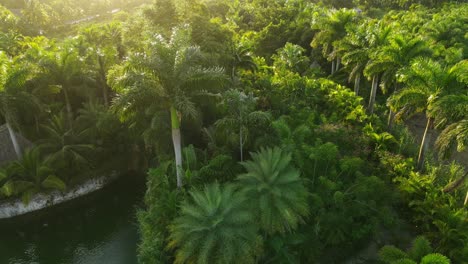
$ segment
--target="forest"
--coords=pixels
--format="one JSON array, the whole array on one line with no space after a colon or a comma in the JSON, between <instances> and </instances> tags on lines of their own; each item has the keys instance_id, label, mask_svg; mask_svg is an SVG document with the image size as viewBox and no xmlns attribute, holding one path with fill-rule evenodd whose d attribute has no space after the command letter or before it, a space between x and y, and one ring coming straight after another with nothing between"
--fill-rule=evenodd
<instances>
[{"instance_id":1,"label":"forest","mask_svg":"<svg viewBox=\"0 0 468 264\"><path fill-rule=\"evenodd\" d=\"M468 264L468 3L464 1L423 0L121 0L1 0L0 5L0 124L4 124L14 149L15 159L0 165L0 202L19 198L27 205L35 195L64 192L90 179L116 172L125 175L131 172L144 175L146 184L143 204L134 211L139 235L137 254L138 263L313 263Z\"/></svg>"}]
</instances>

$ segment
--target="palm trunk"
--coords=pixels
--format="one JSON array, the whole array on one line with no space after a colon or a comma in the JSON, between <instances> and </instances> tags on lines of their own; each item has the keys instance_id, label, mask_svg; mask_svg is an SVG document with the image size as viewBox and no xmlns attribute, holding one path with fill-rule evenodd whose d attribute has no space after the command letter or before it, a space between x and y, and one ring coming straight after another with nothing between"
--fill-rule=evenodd
<instances>
[{"instance_id":1,"label":"palm trunk","mask_svg":"<svg viewBox=\"0 0 468 264\"><path fill-rule=\"evenodd\" d=\"M387 123L388 129L388 130L392 130L393 128L395 117L395 112L393 112L389 107L388 125Z\"/></svg>"},{"instance_id":2,"label":"palm trunk","mask_svg":"<svg viewBox=\"0 0 468 264\"><path fill-rule=\"evenodd\" d=\"M335 70L335 60L332 60L331 73L332 74L334 74Z\"/></svg>"},{"instance_id":3,"label":"palm trunk","mask_svg":"<svg viewBox=\"0 0 468 264\"><path fill-rule=\"evenodd\" d=\"M373 114L375 102L378 85L378 79L379 79L378 75L375 75L372 80L372 85L369 102L368 109L369 113L372 114Z\"/></svg>"},{"instance_id":4,"label":"palm trunk","mask_svg":"<svg viewBox=\"0 0 468 264\"><path fill-rule=\"evenodd\" d=\"M361 75L362 74L358 73L355 78L354 89L355 95L358 96L360 87L360 83Z\"/></svg>"},{"instance_id":5,"label":"palm trunk","mask_svg":"<svg viewBox=\"0 0 468 264\"><path fill-rule=\"evenodd\" d=\"M16 154L18 159L20 159L22 155L22 153L20 145L19 145L17 137L15 133L10 124L11 123L6 122L6 126L8 130L10 137L12 143Z\"/></svg>"},{"instance_id":6,"label":"palm trunk","mask_svg":"<svg viewBox=\"0 0 468 264\"><path fill-rule=\"evenodd\" d=\"M468 203L468 190L467 192L464 203L465 207Z\"/></svg>"},{"instance_id":7,"label":"palm trunk","mask_svg":"<svg viewBox=\"0 0 468 264\"><path fill-rule=\"evenodd\" d=\"M107 81L105 67L102 57L98 57L99 69L99 77L101 80L101 85L103 98L105 106L108 107L109 105L109 101L107 91L108 87L107 85Z\"/></svg>"},{"instance_id":8,"label":"palm trunk","mask_svg":"<svg viewBox=\"0 0 468 264\"><path fill-rule=\"evenodd\" d=\"M105 85L102 86L102 91L104 103L104 104L107 108L109 106L109 102L107 92L107 86Z\"/></svg>"},{"instance_id":9,"label":"palm trunk","mask_svg":"<svg viewBox=\"0 0 468 264\"><path fill-rule=\"evenodd\" d=\"M69 97L68 90L65 86L63 86L63 90L65 99L67 114L67 116L69 127L70 130L72 128L72 124L73 116L72 109Z\"/></svg>"},{"instance_id":10,"label":"palm trunk","mask_svg":"<svg viewBox=\"0 0 468 264\"><path fill-rule=\"evenodd\" d=\"M242 132L242 127L241 125L239 129L239 133L240 137L239 135L240 151L240 159L242 163L243 160L243 142L242 135L243 137Z\"/></svg>"},{"instance_id":11,"label":"palm trunk","mask_svg":"<svg viewBox=\"0 0 468 264\"><path fill-rule=\"evenodd\" d=\"M171 106L170 111L171 115L171 119L172 137L174 149L176 165L177 183L177 188L181 188L183 184L183 174L182 159L181 142L180 123L177 111L176 111L175 107Z\"/></svg>"},{"instance_id":12,"label":"palm trunk","mask_svg":"<svg viewBox=\"0 0 468 264\"><path fill-rule=\"evenodd\" d=\"M335 71L336 73L340 68L341 60L342 59L338 57L337 59Z\"/></svg>"},{"instance_id":13,"label":"palm trunk","mask_svg":"<svg viewBox=\"0 0 468 264\"><path fill-rule=\"evenodd\" d=\"M395 114L391 109L389 106L389 110L388 125L388 130L392 130L393 128L395 118ZM398 85L395 81L394 87L394 91L393 94L395 94L398 89Z\"/></svg>"},{"instance_id":14,"label":"palm trunk","mask_svg":"<svg viewBox=\"0 0 468 264\"><path fill-rule=\"evenodd\" d=\"M232 65L231 74L231 80L234 81L235 77L235 70L236 70L234 65Z\"/></svg>"},{"instance_id":15,"label":"palm trunk","mask_svg":"<svg viewBox=\"0 0 468 264\"><path fill-rule=\"evenodd\" d=\"M425 130L420 147L418 158L417 167L419 171L423 168L426 155L428 150L432 135L433 118L429 117L427 121L426 129Z\"/></svg>"}]
</instances>

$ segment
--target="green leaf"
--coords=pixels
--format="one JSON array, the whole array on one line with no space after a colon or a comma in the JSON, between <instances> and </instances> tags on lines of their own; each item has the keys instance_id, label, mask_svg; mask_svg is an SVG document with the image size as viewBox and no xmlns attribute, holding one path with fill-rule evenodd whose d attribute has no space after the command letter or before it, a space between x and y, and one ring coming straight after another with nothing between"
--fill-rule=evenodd
<instances>
[{"instance_id":1,"label":"green leaf","mask_svg":"<svg viewBox=\"0 0 468 264\"><path fill-rule=\"evenodd\" d=\"M8 197L9 196L13 195L14 193L14 185L12 181L9 181L3 185L1 189L0 189L3 194Z\"/></svg>"},{"instance_id":2,"label":"green leaf","mask_svg":"<svg viewBox=\"0 0 468 264\"><path fill-rule=\"evenodd\" d=\"M407 258L407 254L394 246L384 246L379 252L379 258L385 263L392 263L399 260Z\"/></svg>"},{"instance_id":3,"label":"green leaf","mask_svg":"<svg viewBox=\"0 0 468 264\"><path fill-rule=\"evenodd\" d=\"M64 191L66 188L66 184L59 178L54 175L49 175L42 183L42 187L50 189L59 189L57 190Z\"/></svg>"},{"instance_id":4,"label":"green leaf","mask_svg":"<svg viewBox=\"0 0 468 264\"><path fill-rule=\"evenodd\" d=\"M25 205L28 205L31 200L33 195L34 195L39 192L38 188L30 188L22 194L22 200Z\"/></svg>"},{"instance_id":5,"label":"green leaf","mask_svg":"<svg viewBox=\"0 0 468 264\"><path fill-rule=\"evenodd\" d=\"M0 181L4 180L4 179L8 178L8 174L7 173L4 169L0 169Z\"/></svg>"},{"instance_id":6,"label":"green leaf","mask_svg":"<svg viewBox=\"0 0 468 264\"><path fill-rule=\"evenodd\" d=\"M422 258L421 263L422 264L449 264L451 263L449 259L446 257L438 253L433 253L435 254L430 254Z\"/></svg>"},{"instance_id":7,"label":"green leaf","mask_svg":"<svg viewBox=\"0 0 468 264\"><path fill-rule=\"evenodd\" d=\"M419 262L423 257L424 256L433 252L430 243L425 237L421 236L418 236L413 242L413 243L412 247L408 253L412 259Z\"/></svg>"}]
</instances>

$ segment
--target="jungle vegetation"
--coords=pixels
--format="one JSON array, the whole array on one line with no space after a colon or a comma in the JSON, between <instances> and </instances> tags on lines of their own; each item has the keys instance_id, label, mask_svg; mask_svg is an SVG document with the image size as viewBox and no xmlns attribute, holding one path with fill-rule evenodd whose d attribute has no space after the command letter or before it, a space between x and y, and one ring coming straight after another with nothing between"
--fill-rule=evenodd
<instances>
[{"instance_id":1,"label":"jungle vegetation","mask_svg":"<svg viewBox=\"0 0 468 264\"><path fill-rule=\"evenodd\" d=\"M64 191L88 178L116 171L134 170L146 174L147 186L143 207L137 213L141 240L138 250L139 263L339 263L353 259L362 263L465 263L468 258L468 198L467 163L461 164L452 159L454 153L466 151L468 143L468 4L463 1L407 0L325 0L321 1L293 0L218 0L92 1L44 0L0 1L0 124L6 124L12 143L19 133L35 145L27 150L14 143L17 160L0 167L0 199L22 198L26 204L37 192ZM365 249L374 244L383 249L368 256ZM424 128L412 131L407 127L416 122L424 122Z\"/></svg>"}]
</instances>

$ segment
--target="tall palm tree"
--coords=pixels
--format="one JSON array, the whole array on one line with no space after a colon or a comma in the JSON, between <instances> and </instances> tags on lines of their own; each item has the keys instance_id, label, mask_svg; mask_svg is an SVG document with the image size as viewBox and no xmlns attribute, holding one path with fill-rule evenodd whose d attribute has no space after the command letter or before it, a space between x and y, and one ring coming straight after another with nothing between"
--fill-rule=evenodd
<instances>
[{"instance_id":1,"label":"tall palm tree","mask_svg":"<svg viewBox=\"0 0 468 264\"><path fill-rule=\"evenodd\" d=\"M381 78L381 87L383 91L388 91L393 86L393 92L397 92L399 83L397 79L398 75L404 71L409 67L412 60L418 57L426 57L432 55L432 50L428 47L426 42L417 38L411 38L402 35L398 35L391 39L389 45L384 46L378 53L375 63L381 65L376 67L380 67L382 71ZM388 127L392 129L394 118L394 111L389 111Z\"/></svg>"},{"instance_id":2,"label":"tall palm tree","mask_svg":"<svg viewBox=\"0 0 468 264\"><path fill-rule=\"evenodd\" d=\"M325 57L332 62L331 74L333 74L338 70L339 70L341 59L337 52L336 47L336 43L340 40L347 35L347 28L351 22L355 19L357 13L353 10L342 9L331 11L320 21L312 27L319 30L315 35L311 43L312 47L316 48L321 46L323 55Z\"/></svg>"},{"instance_id":3,"label":"tall palm tree","mask_svg":"<svg viewBox=\"0 0 468 264\"><path fill-rule=\"evenodd\" d=\"M371 115L374 110L376 96L379 85L381 73L384 71L384 64L379 62L378 57L379 52L384 46L388 44L391 32L391 27L383 23L378 22L371 29L372 33L369 43L371 47L369 51L369 60L366 65L363 72L366 77L372 81L370 97L368 105L368 110Z\"/></svg>"},{"instance_id":4,"label":"tall palm tree","mask_svg":"<svg viewBox=\"0 0 468 264\"><path fill-rule=\"evenodd\" d=\"M427 122L424 134L421 142L417 165L419 169L423 168L425 157L428 149L432 134L434 125L434 120L439 117L433 115L437 113L430 111L437 102L449 94L457 93L466 84L466 80L460 78L466 78L467 66L466 62L461 62L451 67L444 67L437 62L426 58L418 58L413 61L407 73L401 76L401 80L407 84L407 88L401 90L389 98L388 103L392 111L396 112L396 118L402 118L411 116L418 112L425 113L427 118Z\"/></svg>"},{"instance_id":5,"label":"tall palm tree","mask_svg":"<svg viewBox=\"0 0 468 264\"><path fill-rule=\"evenodd\" d=\"M381 70L374 66L374 54L378 53L388 42L391 32L391 27L385 24L377 22L374 20L368 20L356 27L351 28L352 32L340 41L336 43L337 52L343 54L342 57L343 63L349 72L348 81L350 82L354 81L354 91L357 96L360 88L361 79L363 75L372 80L371 93L369 101L369 107L371 114L373 111L373 107L377 90L379 76L378 76Z\"/></svg>"},{"instance_id":6,"label":"tall palm tree","mask_svg":"<svg viewBox=\"0 0 468 264\"><path fill-rule=\"evenodd\" d=\"M215 125L220 128L228 130L238 131L239 141L240 160L243 161L243 148L249 134L249 128L253 127L256 124L268 121L270 119L270 115L266 112L260 111L255 111L256 103L256 98L251 94L246 95L245 93L234 89L227 91L224 95L224 103L226 106L227 113L225 117L216 121Z\"/></svg>"},{"instance_id":7,"label":"tall palm tree","mask_svg":"<svg viewBox=\"0 0 468 264\"><path fill-rule=\"evenodd\" d=\"M309 213L309 208L307 202L308 193L297 170L291 164L291 155L283 152L280 148L276 147L275 148L263 149L256 153L252 153L252 160L241 163L248 172L238 176L237 181L240 186L241 190L248 198L261 228L268 233L271 234L278 232L282 233L295 229Z\"/></svg>"},{"instance_id":8,"label":"tall palm tree","mask_svg":"<svg viewBox=\"0 0 468 264\"><path fill-rule=\"evenodd\" d=\"M151 37L146 44L145 53L133 53L121 68L114 70L113 77L109 81L110 85L120 93L116 101L116 108L128 113L142 105L146 104L156 108L169 110L170 114L172 133L172 138L176 162L177 178L177 187L182 187L183 175L180 125L183 117L196 117L198 113L194 98L208 95L207 90L221 84L225 80L224 71L221 67L202 67L203 56L199 47L190 45L190 38L189 31L184 28L175 28L170 40L163 39L160 35Z\"/></svg>"},{"instance_id":9,"label":"tall palm tree","mask_svg":"<svg viewBox=\"0 0 468 264\"><path fill-rule=\"evenodd\" d=\"M435 123L435 127L444 129L438 137L435 144L440 158L448 158L450 155L454 147L460 152L464 150L468 144L468 94L464 94L452 94L445 96L436 102L429 111L430 111L432 115L438 117Z\"/></svg>"},{"instance_id":10,"label":"tall palm tree","mask_svg":"<svg viewBox=\"0 0 468 264\"><path fill-rule=\"evenodd\" d=\"M235 192L235 188L231 185L227 185L223 188L217 183L205 187L203 191L190 191L191 199L187 199L182 203L180 216L174 220L173 225L170 227L169 248L176 249L176 258L174 263L196 263L200 264L207 263L219 264L242 263L254 263L253 251L257 235L257 226L251 213L246 205L247 199L240 194Z\"/></svg>"},{"instance_id":11,"label":"tall palm tree","mask_svg":"<svg viewBox=\"0 0 468 264\"><path fill-rule=\"evenodd\" d=\"M370 47L368 33L369 23L364 23L354 29L352 33L349 34L338 43L338 48L343 55L341 60L349 72L348 82L354 82L354 89L355 95L359 94L361 79L364 69L369 60L369 53Z\"/></svg>"},{"instance_id":12,"label":"tall palm tree","mask_svg":"<svg viewBox=\"0 0 468 264\"><path fill-rule=\"evenodd\" d=\"M92 153L95 147L91 144L83 143L73 129L68 129L66 125L66 119L63 114L53 117L48 125L41 125L47 136L47 138L43 139L38 142L38 147L47 157L46 161L50 164L54 164L57 169L59 167L71 169L70 168L76 169L84 165L88 165L89 161L86 154ZM70 181L70 178L66 179Z\"/></svg>"},{"instance_id":13,"label":"tall palm tree","mask_svg":"<svg viewBox=\"0 0 468 264\"><path fill-rule=\"evenodd\" d=\"M78 54L77 50L73 47L66 45L55 50L48 52L39 60L39 66L43 74L42 77L50 86L55 86L63 93L67 117L68 128L72 128L72 125L74 118L70 94L71 90L76 87L79 82L83 72L83 64Z\"/></svg>"},{"instance_id":14,"label":"tall palm tree","mask_svg":"<svg viewBox=\"0 0 468 264\"><path fill-rule=\"evenodd\" d=\"M17 60L10 59L5 54L0 52L0 115L2 115L5 120L8 131L16 154L18 158L21 158L22 151L16 135L15 129L18 129L18 120L21 112L28 111L38 111L39 105L36 97L25 89L26 84L31 78L31 73L26 65L22 64Z\"/></svg>"}]
</instances>

